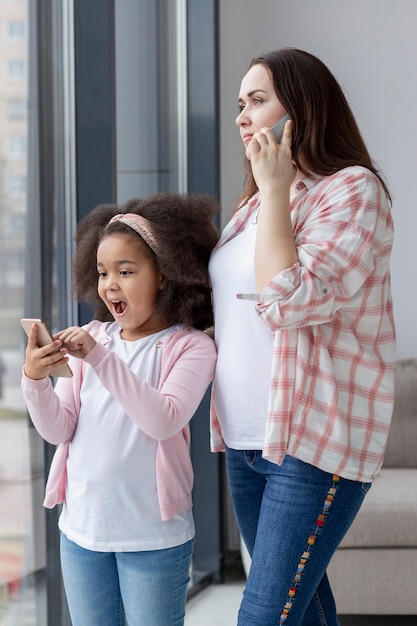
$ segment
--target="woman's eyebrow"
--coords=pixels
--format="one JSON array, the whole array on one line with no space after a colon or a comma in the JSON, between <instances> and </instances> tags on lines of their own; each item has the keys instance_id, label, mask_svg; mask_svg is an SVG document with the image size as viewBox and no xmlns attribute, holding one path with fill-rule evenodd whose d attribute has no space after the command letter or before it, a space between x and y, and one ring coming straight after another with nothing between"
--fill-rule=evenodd
<instances>
[{"instance_id":1,"label":"woman's eyebrow","mask_svg":"<svg viewBox=\"0 0 417 626\"><path fill-rule=\"evenodd\" d=\"M262 89L254 89L249 92L248 92L247 96L248 98L252 97L255 93L259 92L264 93L266 93L266 91ZM239 99L239 102L242 102L243 100L243 98L241 96Z\"/></svg>"}]
</instances>

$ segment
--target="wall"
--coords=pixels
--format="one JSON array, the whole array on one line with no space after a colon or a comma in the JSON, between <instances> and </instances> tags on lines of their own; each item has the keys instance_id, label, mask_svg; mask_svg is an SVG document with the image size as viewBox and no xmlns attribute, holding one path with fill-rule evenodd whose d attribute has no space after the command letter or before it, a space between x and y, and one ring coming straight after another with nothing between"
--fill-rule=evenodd
<instances>
[{"instance_id":1,"label":"wall","mask_svg":"<svg viewBox=\"0 0 417 626\"><path fill-rule=\"evenodd\" d=\"M414 29L417 22L417 5L414 0L351 0L347 2L327 0L220 0L220 68L222 205L227 211L241 190L243 149L234 121L237 114L237 96L241 79L251 59L265 51L286 46L299 47L317 55L333 72L345 91L371 154L388 181L393 198L393 211L396 233L391 265L395 316L397 329L397 357L417 357L417 286L414 236L417 229L417 209L412 187L417 165L417 78L416 74L417 40Z\"/></svg>"}]
</instances>

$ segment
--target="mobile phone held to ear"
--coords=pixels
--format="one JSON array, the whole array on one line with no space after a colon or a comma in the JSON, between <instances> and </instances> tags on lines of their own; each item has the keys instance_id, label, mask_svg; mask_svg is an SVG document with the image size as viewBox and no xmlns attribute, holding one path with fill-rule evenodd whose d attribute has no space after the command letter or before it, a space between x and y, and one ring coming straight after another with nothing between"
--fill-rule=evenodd
<instances>
[{"instance_id":1,"label":"mobile phone held to ear","mask_svg":"<svg viewBox=\"0 0 417 626\"><path fill-rule=\"evenodd\" d=\"M43 320L34 318L25 318L21 319L22 327L28 336L32 325L32 324L36 323L38 328L38 346L42 347L54 341L52 334L47 325ZM72 377L73 374L71 369L67 363L66 363L51 370L50 374L55 377Z\"/></svg>"},{"instance_id":2,"label":"mobile phone held to ear","mask_svg":"<svg viewBox=\"0 0 417 626\"><path fill-rule=\"evenodd\" d=\"M289 114L287 113L279 119L271 128L275 136L278 143L280 143L281 142L285 124L290 118Z\"/></svg>"}]
</instances>

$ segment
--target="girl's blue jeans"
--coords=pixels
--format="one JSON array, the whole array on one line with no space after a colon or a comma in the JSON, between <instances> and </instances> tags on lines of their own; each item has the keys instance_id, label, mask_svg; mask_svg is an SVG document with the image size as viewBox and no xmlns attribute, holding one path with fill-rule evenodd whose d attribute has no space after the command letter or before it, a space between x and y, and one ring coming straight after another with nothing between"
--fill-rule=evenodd
<instances>
[{"instance_id":1,"label":"girl's blue jeans","mask_svg":"<svg viewBox=\"0 0 417 626\"><path fill-rule=\"evenodd\" d=\"M74 543L61 533L61 564L66 594L73 626L125 626L127 622L129 626L183 626L184 620L186 597L194 539L173 548L151 551L129 552L98 552L85 549Z\"/></svg>"},{"instance_id":2,"label":"girl's blue jeans","mask_svg":"<svg viewBox=\"0 0 417 626\"><path fill-rule=\"evenodd\" d=\"M280 466L263 459L259 450L244 451L226 448L226 465L231 495L240 531L252 559L251 566L238 616L238 626L338 626L336 607L326 573L328 563L359 510L370 484L347 480L326 472L287 455Z\"/></svg>"}]
</instances>

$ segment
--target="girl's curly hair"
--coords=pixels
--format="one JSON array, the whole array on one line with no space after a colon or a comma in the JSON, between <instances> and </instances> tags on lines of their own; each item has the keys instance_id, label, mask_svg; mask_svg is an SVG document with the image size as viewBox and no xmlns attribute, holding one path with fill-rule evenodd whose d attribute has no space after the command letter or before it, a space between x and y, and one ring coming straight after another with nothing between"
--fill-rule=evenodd
<instances>
[{"instance_id":1,"label":"girl's curly hair","mask_svg":"<svg viewBox=\"0 0 417 626\"><path fill-rule=\"evenodd\" d=\"M169 324L182 323L203 330L213 325L213 317L208 269L210 255L219 238L218 231L213 222L213 218L220 210L217 200L207 194L186 194L162 192L145 199L132 199L122 206L114 204L100 204L78 223L75 237L77 248L73 264L73 291L77 299L93 306L95 320L112 321L113 317L98 295L97 288L98 275L96 265L97 249L102 238L114 232L121 232L138 239L164 277L164 288L158 292L156 304L157 312L166 318ZM121 222L108 224L112 217L121 213L133 213L144 216L151 223L152 231L158 244L158 257L133 229Z\"/></svg>"}]
</instances>

